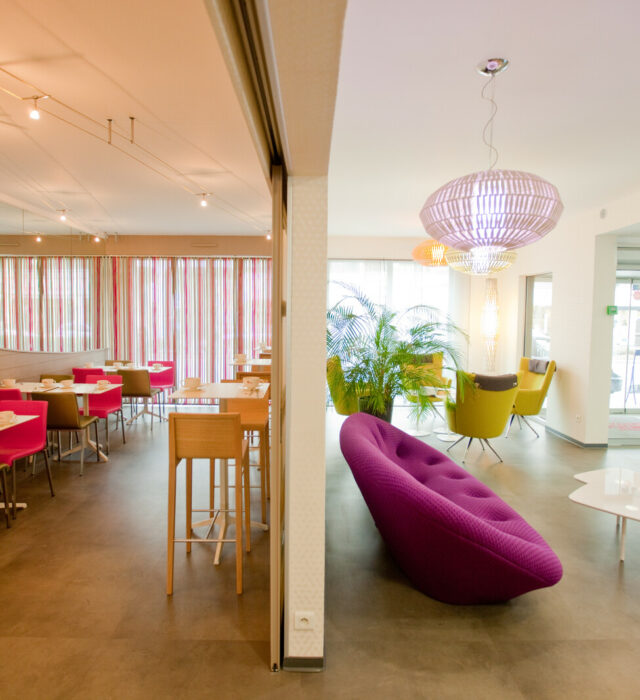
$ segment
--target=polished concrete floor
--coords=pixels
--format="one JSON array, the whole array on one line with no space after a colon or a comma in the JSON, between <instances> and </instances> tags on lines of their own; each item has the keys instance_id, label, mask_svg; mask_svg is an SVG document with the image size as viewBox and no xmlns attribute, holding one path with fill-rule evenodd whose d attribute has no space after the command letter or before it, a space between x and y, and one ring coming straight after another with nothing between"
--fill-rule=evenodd
<instances>
[{"instance_id":1,"label":"polished concrete floor","mask_svg":"<svg viewBox=\"0 0 640 700\"><path fill-rule=\"evenodd\" d=\"M0 669L0 697L49 698L573 698L640 698L640 524L629 522L626 563L618 564L615 518L571 503L566 495L578 486L573 473L613 465L639 468L639 449L583 450L547 434L536 440L530 432L514 430L510 438L493 441L506 462L499 465L473 445L465 468L491 487L543 534L562 560L565 572L560 584L501 605L458 607L436 602L412 589L385 549L336 443L341 419L329 411L327 425L326 671L317 674L273 673L268 672L268 536L254 529L254 550L246 558L245 594L234 594L234 557L231 550L215 568L208 545L196 547L189 557L177 549L174 597L165 596L167 457L167 426L133 425L125 447L114 436L110 463L87 462L83 478L78 477L78 463L53 464L57 497L50 499L45 476L19 472L19 497L30 505L7 531L0 520ZM424 440L442 449L447 447L431 434ZM393 422L402 425L402 411L397 411ZM461 445L452 452L460 459L464 450Z\"/></svg>"}]
</instances>

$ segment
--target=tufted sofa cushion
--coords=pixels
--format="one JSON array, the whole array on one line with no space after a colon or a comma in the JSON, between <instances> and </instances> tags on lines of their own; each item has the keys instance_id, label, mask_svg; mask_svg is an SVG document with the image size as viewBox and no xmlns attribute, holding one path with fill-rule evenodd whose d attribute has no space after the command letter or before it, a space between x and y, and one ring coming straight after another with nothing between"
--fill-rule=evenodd
<instances>
[{"instance_id":1,"label":"tufted sofa cushion","mask_svg":"<svg viewBox=\"0 0 640 700\"><path fill-rule=\"evenodd\" d=\"M448 603L469 604L505 601L529 591L555 584L562 576L562 564L543 538L520 516L491 490L442 453L385 422L365 413L351 415L344 423L340 435L341 448L381 534L399 565L416 587L429 596Z\"/></svg>"}]
</instances>

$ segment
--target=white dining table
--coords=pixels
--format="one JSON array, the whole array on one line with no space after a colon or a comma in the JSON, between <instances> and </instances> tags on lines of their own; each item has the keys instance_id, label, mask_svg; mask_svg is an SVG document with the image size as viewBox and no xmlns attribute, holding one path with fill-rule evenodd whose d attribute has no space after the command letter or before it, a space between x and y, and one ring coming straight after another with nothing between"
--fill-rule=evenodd
<instances>
[{"instance_id":1,"label":"white dining table","mask_svg":"<svg viewBox=\"0 0 640 700\"><path fill-rule=\"evenodd\" d=\"M167 371L172 368L168 366L163 366L157 369L151 366L137 365L130 367L126 366L116 367L112 365L106 365L102 366L96 366L92 368L83 368L86 369L92 369L101 370L106 373L116 373L120 370L145 370L151 373L159 373Z\"/></svg>"},{"instance_id":2,"label":"white dining table","mask_svg":"<svg viewBox=\"0 0 640 700\"><path fill-rule=\"evenodd\" d=\"M121 385L115 384L110 384L106 386L90 383L75 383L70 387L63 387L59 382L50 387L45 386L39 382L22 382L16 384L16 388L29 397L34 393L71 393L82 397L83 405L83 414L86 416L90 415L89 410L89 397L94 394L101 394L118 388ZM99 445L88 438L87 444L98 454L99 460L105 462L109 461L107 455L101 451ZM79 446L71 451L77 451L82 446Z\"/></svg>"},{"instance_id":3,"label":"white dining table","mask_svg":"<svg viewBox=\"0 0 640 700\"><path fill-rule=\"evenodd\" d=\"M15 415L13 420L9 422L0 424L0 432L8 430L26 422L33 420L40 416L30 414L28 415ZM19 503L16 503L16 509L23 510L27 508L27 503L23 502ZM5 504L4 502L0 502L0 509L8 508L10 504Z\"/></svg>"},{"instance_id":4,"label":"white dining table","mask_svg":"<svg viewBox=\"0 0 640 700\"><path fill-rule=\"evenodd\" d=\"M195 389L182 388L172 393L169 397L172 401L197 399L210 401L219 400L220 404L220 412L226 412L227 406L226 401L230 399L261 399L265 397L269 388L269 383L262 383L254 390L246 390L242 382L226 382L222 383L206 383ZM227 510L228 506L228 463L227 459L221 459L220 480L220 506L221 514L217 521L219 525L219 539L225 539L227 527L234 522L234 517L229 515ZM219 565L221 558L223 542L218 542L214 559L214 564ZM192 527L212 525L213 519L195 523ZM269 525L252 521L251 525L267 530Z\"/></svg>"}]
</instances>

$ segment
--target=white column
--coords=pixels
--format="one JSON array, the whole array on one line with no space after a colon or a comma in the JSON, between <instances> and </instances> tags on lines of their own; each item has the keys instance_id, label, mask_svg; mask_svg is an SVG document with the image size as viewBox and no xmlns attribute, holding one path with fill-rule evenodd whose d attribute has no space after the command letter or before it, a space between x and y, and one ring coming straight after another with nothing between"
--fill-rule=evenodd
<instances>
[{"instance_id":1,"label":"white column","mask_svg":"<svg viewBox=\"0 0 640 700\"><path fill-rule=\"evenodd\" d=\"M325 419L327 204L327 177L290 177L288 184L289 287L287 317L288 338L287 353L286 432L285 577L284 657L298 662L308 658L310 668L320 663L324 654L325 494ZM296 614L310 620L306 629L300 629L296 622Z\"/></svg>"}]
</instances>

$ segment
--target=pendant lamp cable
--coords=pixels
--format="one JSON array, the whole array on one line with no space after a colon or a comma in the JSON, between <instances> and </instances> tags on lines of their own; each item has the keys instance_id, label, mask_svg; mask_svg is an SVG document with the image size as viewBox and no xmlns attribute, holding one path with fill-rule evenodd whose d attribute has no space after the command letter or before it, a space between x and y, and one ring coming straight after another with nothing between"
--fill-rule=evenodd
<instances>
[{"instance_id":1,"label":"pendant lamp cable","mask_svg":"<svg viewBox=\"0 0 640 700\"><path fill-rule=\"evenodd\" d=\"M495 99L495 80L496 74L493 72L483 86L481 93L481 97L491 103L491 112L489 118L484 127L482 133L483 142L489 149L489 166L488 170L492 170L495 166L498 160L498 151L493 144L493 127L494 121L498 108ZM487 96L487 88L491 87L491 94Z\"/></svg>"}]
</instances>

